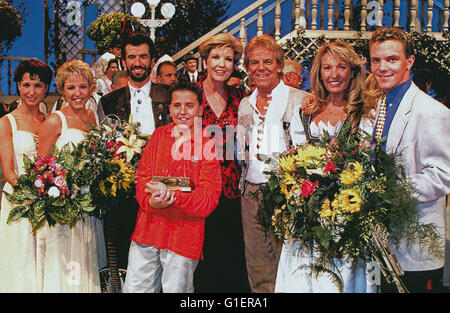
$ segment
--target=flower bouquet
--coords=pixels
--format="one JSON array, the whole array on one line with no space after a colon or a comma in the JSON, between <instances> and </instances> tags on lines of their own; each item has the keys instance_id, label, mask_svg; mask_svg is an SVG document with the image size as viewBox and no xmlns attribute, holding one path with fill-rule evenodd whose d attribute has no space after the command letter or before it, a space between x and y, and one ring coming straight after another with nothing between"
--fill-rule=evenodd
<instances>
[{"instance_id":1,"label":"flower bouquet","mask_svg":"<svg viewBox=\"0 0 450 313\"><path fill-rule=\"evenodd\" d=\"M389 234L389 243L397 245L404 236L410 242L419 236L422 242L428 244L429 253L437 254L441 253L438 243L440 239L434 224L421 224L418 220L417 204L412 195L412 188L395 157L381 150L381 141L377 142L367 135L346 137L344 128L339 136L331 139L326 132L322 142L318 145L306 144L294 147L278 155L275 159L275 165L268 173L270 177L267 184L262 191L263 200L258 212L258 218L263 226L285 240L301 240L301 246L318 255L314 265L309 266L312 274L329 273L333 281L342 289L335 261L363 259L364 261L379 260L380 245L375 242L379 231ZM351 127L348 123L344 127Z\"/></svg>"},{"instance_id":2,"label":"flower bouquet","mask_svg":"<svg viewBox=\"0 0 450 313\"><path fill-rule=\"evenodd\" d=\"M109 116L99 127L93 127L86 137L86 139L79 144L78 149L82 154L81 158L84 165L85 171L80 178L82 182L91 186L90 190L96 207L94 215L101 218L111 209L117 206L121 199L133 198L135 194L135 181L134 176L138 166L141 154L149 136L145 134L141 134L139 130L138 124L130 122L126 123L121 122L113 116Z\"/></svg>"},{"instance_id":3,"label":"flower bouquet","mask_svg":"<svg viewBox=\"0 0 450 313\"><path fill-rule=\"evenodd\" d=\"M86 187L78 184L79 181L78 176L82 171L82 165L71 150L77 149L66 144L60 151L55 146L50 156L44 156L38 157L33 160L24 155L24 160L25 174L19 176L16 186L11 194L5 193L7 200L15 206L9 214L7 222L12 223L22 218L28 218L32 226L32 231L35 232L44 227L46 220L50 227L58 223L72 226L76 224L78 220L82 219L94 209L91 196Z\"/></svg>"}]
</instances>

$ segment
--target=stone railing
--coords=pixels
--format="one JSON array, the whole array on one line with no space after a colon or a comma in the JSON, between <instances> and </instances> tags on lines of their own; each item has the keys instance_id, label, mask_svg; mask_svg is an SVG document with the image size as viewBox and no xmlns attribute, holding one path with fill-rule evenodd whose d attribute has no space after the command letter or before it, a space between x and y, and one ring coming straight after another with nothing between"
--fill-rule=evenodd
<instances>
[{"instance_id":1,"label":"stone railing","mask_svg":"<svg viewBox=\"0 0 450 313\"><path fill-rule=\"evenodd\" d=\"M449 31L449 12L450 0L360 0L356 1L350 0L255 0L251 4L172 56L179 68L183 67L184 56L192 50L199 59L198 46L209 37L222 32L227 32L239 38L244 46L253 37L265 33L269 33L282 43L286 40L295 36L300 28L305 29L305 36L309 38L316 38L321 36L338 39L361 38L369 38L372 30L378 26L398 26L408 31L422 31L428 33L439 40L444 40L443 34ZM11 62L17 62L22 58L12 57L0 57L1 73L6 74L4 63L8 62L8 89L7 94L11 94L12 78ZM97 50L81 50L83 60L93 63L97 54ZM5 85L1 91L6 94Z\"/></svg>"},{"instance_id":2,"label":"stone railing","mask_svg":"<svg viewBox=\"0 0 450 313\"><path fill-rule=\"evenodd\" d=\"M199 57L197 50L199 45L208 38L220 32L228 32L239 38L244 46L252 37L266 33L273 35L280 43L296 35L300 28L305 29L305 36L309 38L316 38L324 35L327 38L343 39L350 38L370 38L371 30L379 26L396 26L401 27L407 31L424 31L434 36L439 40L444 40L443 34L449 30L449 0L434 1L430 0L377 0L362 0L358 1L342 0L257 0L247 7L177 53L171 57L182 67L184 55L192 51Z\"/></svg>"}]
</instances>

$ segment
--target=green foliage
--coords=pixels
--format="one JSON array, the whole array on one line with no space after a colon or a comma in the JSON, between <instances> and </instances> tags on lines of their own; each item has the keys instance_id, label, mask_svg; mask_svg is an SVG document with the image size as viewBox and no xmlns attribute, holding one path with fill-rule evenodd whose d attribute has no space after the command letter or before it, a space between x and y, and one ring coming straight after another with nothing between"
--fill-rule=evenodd
<instances>
[{"instance_id":1,"label":"green foliage","mask_svg":"<svg viewBox=\"0 0 450 313\"><path fill-rule=\"evenodd\" d=\"M6 54L11 47L16 38L22 36L23 22L22 17L19 11L10 4L9 1L0 0L0 25L2 26L2 30L0 33L0 54Z\"/></svg>"},{"instance_id":2,"label":"green foliage","mask_svg":"<svg viewBox=\"0 0 450 313\"><path fill-rule=\"evenodd\" d=\"M156 30L156 37L155 44L160 55L167 54L172 55L179 51L211 30L221 23L227 18L226 14L230 4L225 0L205 0L201 1L195 0L173 0L172 3L176 6L176 10L175 14L167 24ZM159 15L159 7L163 4L161 0L161 3L156 10L157 12L157 18L162 18ZM148 8L146 12L151 12Z\"/></svg>"},{"instance_id":3,"label":"green foliage","mask_svg":"<svg viewBox=\"0 0 450 313\"><path fill-rule=\"evenodd\" d=\"M123 25L124 18L129 21L134 25L136 32L142 33L146 33L146 29L139 23L135 20L133 16L120 12L115 12L113 13L105 14L98 17L95 21L91 23L87 29L87 34L89 38L95 42L96 47L99 51L101 53L107 52L111 45L114 40L120 40L121 32Z\"/></svg>"}]
</instances>

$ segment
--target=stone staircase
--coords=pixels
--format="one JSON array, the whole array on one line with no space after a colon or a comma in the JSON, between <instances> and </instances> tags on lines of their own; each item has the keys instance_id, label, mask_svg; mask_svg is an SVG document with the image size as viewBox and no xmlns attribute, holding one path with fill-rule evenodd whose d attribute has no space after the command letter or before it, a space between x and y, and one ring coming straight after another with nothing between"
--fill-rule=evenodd
<instances>
[{"instance_id":1,"label":"stone staircase","mask_svg":"<svg viewBox=\"0 0 450 313\"><path fill-rule=\"evenodd\" d=\"M183 67L184 56L191 51L200 59L198 47L205 39L222 32L227 32L240 39L244 46L252 37L267 33L272 35L282 44L297 36L299 31L303 31L303 36L309 39L312 44L318 44L316 39L324 37L330 39L368 39L371 34L371 30L377 26L399 26L408 31L423 31L433 36L438 40L446 40L443 35L449 31L449 14L450 0L353 0L256 0L250 2L248 6L184 48L172 56L179 68ZM0 56L0 75L8 75L8 81L7 86L1 86L0 102L7 103L13 101L16 97L13 92L12 71L23 58L10 56ZM91 61L95 60L97 50L85 50L82 58L91 55Z\"/></svg>"},{"instance_id":2,"label":"stone staircase","mask_svg":"<svg viewBox=\"0 0 450 313\"><path fill-rule=\"evenodd\" d=\"M408 31L423 31L433 36L438 40L445 40L444 35L449 29L449 1L397 0L379 1L362 0L358 1L344 0L257 0L238 13L172 56L175 62L181 67L184 55L190 52L194 52L196 56L200 58L197 51L200 44L209 37L221 32L227 32L239 38L244 46L254 36L269 33L282 44L296 36L300 30L304 31L303 36L313 40L323 36L328 39L370 39L371 30L378 26L398 26Z\"/></svg>"}]
</instances>

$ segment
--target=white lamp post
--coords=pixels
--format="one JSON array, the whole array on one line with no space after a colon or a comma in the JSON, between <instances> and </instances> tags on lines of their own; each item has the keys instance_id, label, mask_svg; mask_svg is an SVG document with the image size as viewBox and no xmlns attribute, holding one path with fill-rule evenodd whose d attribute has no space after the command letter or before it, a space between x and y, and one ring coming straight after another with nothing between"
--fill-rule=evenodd
<instances>
[{"instance_id":1,"label":"white lamp post","mask_svg":"<svg viewBox=\"0 0 450 313\"><path fill-rule=\"evenodd\" d=\"M149 5L151 9L151 15L150 19L141 19L145 12L145 7L143 3L138 2L134 3L131 7L131 12L134 17L143 25L150 28L150 36L153 41L155 41L155 29L162 26L168 22L172 18L175 13L175 6L171 3L164 3L161 8L161 13L165 19L159 20L155 19L155 10L157 5L159 4L160 0L146 0Z\"/></svg>"}]
</instances>

